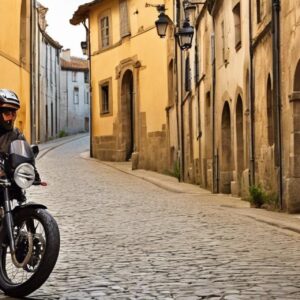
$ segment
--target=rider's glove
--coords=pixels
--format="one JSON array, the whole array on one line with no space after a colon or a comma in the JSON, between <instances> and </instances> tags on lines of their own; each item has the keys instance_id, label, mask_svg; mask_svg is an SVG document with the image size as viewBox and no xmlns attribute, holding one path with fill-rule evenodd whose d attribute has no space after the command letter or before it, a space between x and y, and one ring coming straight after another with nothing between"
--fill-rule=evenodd
<instances>
[{"instance_id":1,"label":"rider's glove","mask_svg":"<svg viewBox=\"0 0 300 300\"><path fill-rule=\"evenodd\" d=\"M35 179L33 183L33 185L40 185L41 183L41 179L39 174L36 168L35 169Z\"/></svg>"}]
</instances>

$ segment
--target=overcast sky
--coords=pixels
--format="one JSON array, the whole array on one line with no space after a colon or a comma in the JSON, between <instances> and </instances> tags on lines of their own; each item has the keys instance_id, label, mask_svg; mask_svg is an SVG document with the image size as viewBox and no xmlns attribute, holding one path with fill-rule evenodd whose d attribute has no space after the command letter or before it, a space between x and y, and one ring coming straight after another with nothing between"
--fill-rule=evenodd
<instances>
[{"instance_id":1,"label":"overcast sky","mask_svg":"<svg viewBox=\"0 0 300 300\"><path fill-rule=\"evenodd\" d=\"M82 52L80 45L80 42L85 40L85 30L82 24L75 26L71 25L69 21L72 17L74 13L80 5L90 2L92 0L38 0L41 4L49 9L46 16L47 20L48 26L46 30L51 37L62 45L64 49L71 48L71 56L83 57Z\"/></svg>"}]
</instances>

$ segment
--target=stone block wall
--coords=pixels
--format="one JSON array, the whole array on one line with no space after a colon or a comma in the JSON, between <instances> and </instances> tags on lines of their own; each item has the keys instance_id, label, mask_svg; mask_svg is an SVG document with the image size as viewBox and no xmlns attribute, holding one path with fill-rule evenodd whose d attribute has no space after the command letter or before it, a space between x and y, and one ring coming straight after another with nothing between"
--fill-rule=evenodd
<instances>
[{"instance_id":1,"label":"stone block wall","mask_svg":"<svg viewBox=\"0 0 300 300\"><path fill-rule=\"evenodd\" d=\"M167 148L167 139L166 130L161 130L163 131L159 131L147 133L147 136L142 139L145 143L142 143L140 151L139 168L151 170L159 172L166 172L169 168L169 159L167 156L168 151Z\"/></svg>"}]
</instances>

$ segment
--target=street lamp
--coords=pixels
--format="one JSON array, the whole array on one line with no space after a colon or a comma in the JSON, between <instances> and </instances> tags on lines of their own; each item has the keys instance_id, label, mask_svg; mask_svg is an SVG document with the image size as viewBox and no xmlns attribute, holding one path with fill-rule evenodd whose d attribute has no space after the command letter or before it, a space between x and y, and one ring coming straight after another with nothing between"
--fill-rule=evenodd
<instances>
[{"instance_id":1,"label":"street lamp","mask_svg":"<svg viewBox=\"0 0 300 300\"><path fill-rule=\"evenodd\" d=\"M174 35L175 39L179 46L181 50L180 55L180 63L181 73L180 71L181 83L180 91L181 103L177 102L176 107L177 124L178 144L178 149L180 165L180 176L179 180L184 182L184 167L185 163L184 156L184 111L183 113L184 100L183 83L184 85L183 64L183 51L191 48L194 34L194 27L190 25L190 21L189 18L192 12L196 12L196 4L204 4L207 2L193 2L189 0L184 0L181 2L184 10L184 19L183 23L181 27L173 22L165 13L166 9L164 4L162 5L155 5L146 3L146 7L155 7L159 13L158 20L155 21L155 23L158 35L162 38L166 37L166 33L168 25L172 25L176 30ZM175 49L175 54L176 66L178 63L177 46ZM177 88L179 85L179 78L177 75ZM179 113L180 115L180 125L179 125ZM177 8L181 10L181 7ZM179 94L177 90L177 95ZM179 130L179 126L181 127Z\"/></svg>"},{"instance_id":2,"label":"street lamp","mask_svg":"<svg viewBox=\"0 0 300 300\"><path fill-rule=\"evenodd\" d=\"M192 44L193 37L194 33L194 28L189 24L189 20L187 19L186 18L181 29L180 27L178 31L176 34L175 34L177 38L177 41L179 45L180 49L184 50L189 49L191 48Z\"/></svg>"},{"instance_id":3,"label":"street lamp","mask_svg":"<svg viewBox=\"0 0 300 300\"><path fill-rule=\"evenodd\" d=\"M183 23L183 27L178 29L177 33L175 33L175 37L178 43L179 47L183 50L190 49L192 45L192 41L194 33L194 28L190 25L189 20L187 14L186 17ZM159 12L159 16L155 23L158 35L163 39L166 35L167 28L169 24L175 25L174 24L170 18L165 13L166 10L165 5L155 5L146 3L146 7L156 7L157 11Z\"/></svg>"},{"instance_id":4,"label":"street lamp","mask_svg":"<svg viewBox=\"0 0 300 300\"><path fill-rule=\"evenodd\" d=\"M195 18L195 14L197 7L197 5L202 4L206 4L206 1L201 1L196 2L188 0L183 0L183 5L186 16L189 16L193 21Z\"/></svg>"},{"instance_id":5,"label":"street lamp","mask_svg":"<svg viewBox=\"0 0 300 300\"><path fill-rule=\"evenodd\" d=\"M84 55L88 55L88 45L87 41L83 41L81 42L81 46L83 54Z\"/></svg>"},{"instance_id":6,"label":"street lamp","mask_svg":"<svg viewBox=\"0 0 300 300\"><path fill-rule=\"evenodd\" d=\"M164 38L166 35L167 28L170 22L172 22L169 17L165 14L165 5L159 5L157 8L158 12L160 13L158 18L159 19L155 21L155 23L157 30L158 35L162 38Z\"/></svg>"}]
</instances>

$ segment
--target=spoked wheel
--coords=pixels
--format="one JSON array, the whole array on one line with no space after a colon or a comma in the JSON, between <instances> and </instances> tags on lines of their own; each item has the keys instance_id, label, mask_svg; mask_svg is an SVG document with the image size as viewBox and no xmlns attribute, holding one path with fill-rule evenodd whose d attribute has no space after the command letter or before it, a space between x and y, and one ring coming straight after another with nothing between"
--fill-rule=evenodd
<instances>
[{"instance_id":1,"label":"spoked wheel","mask_svg":"<svg viewBox=\"0 0 300 300\"><path fill-rule=\"evenodd\" d=\"M16 251L12 256L8 241L0 241L0 268L0 288L8 295L16 297L22 297L31 293L37 289L47 280L55 265L58 256L60 243L59 232L57 224L51 215L43 209L38 209L30 207L19 210L14 216L14 235Z\"/></svg>"}]
</instances>

